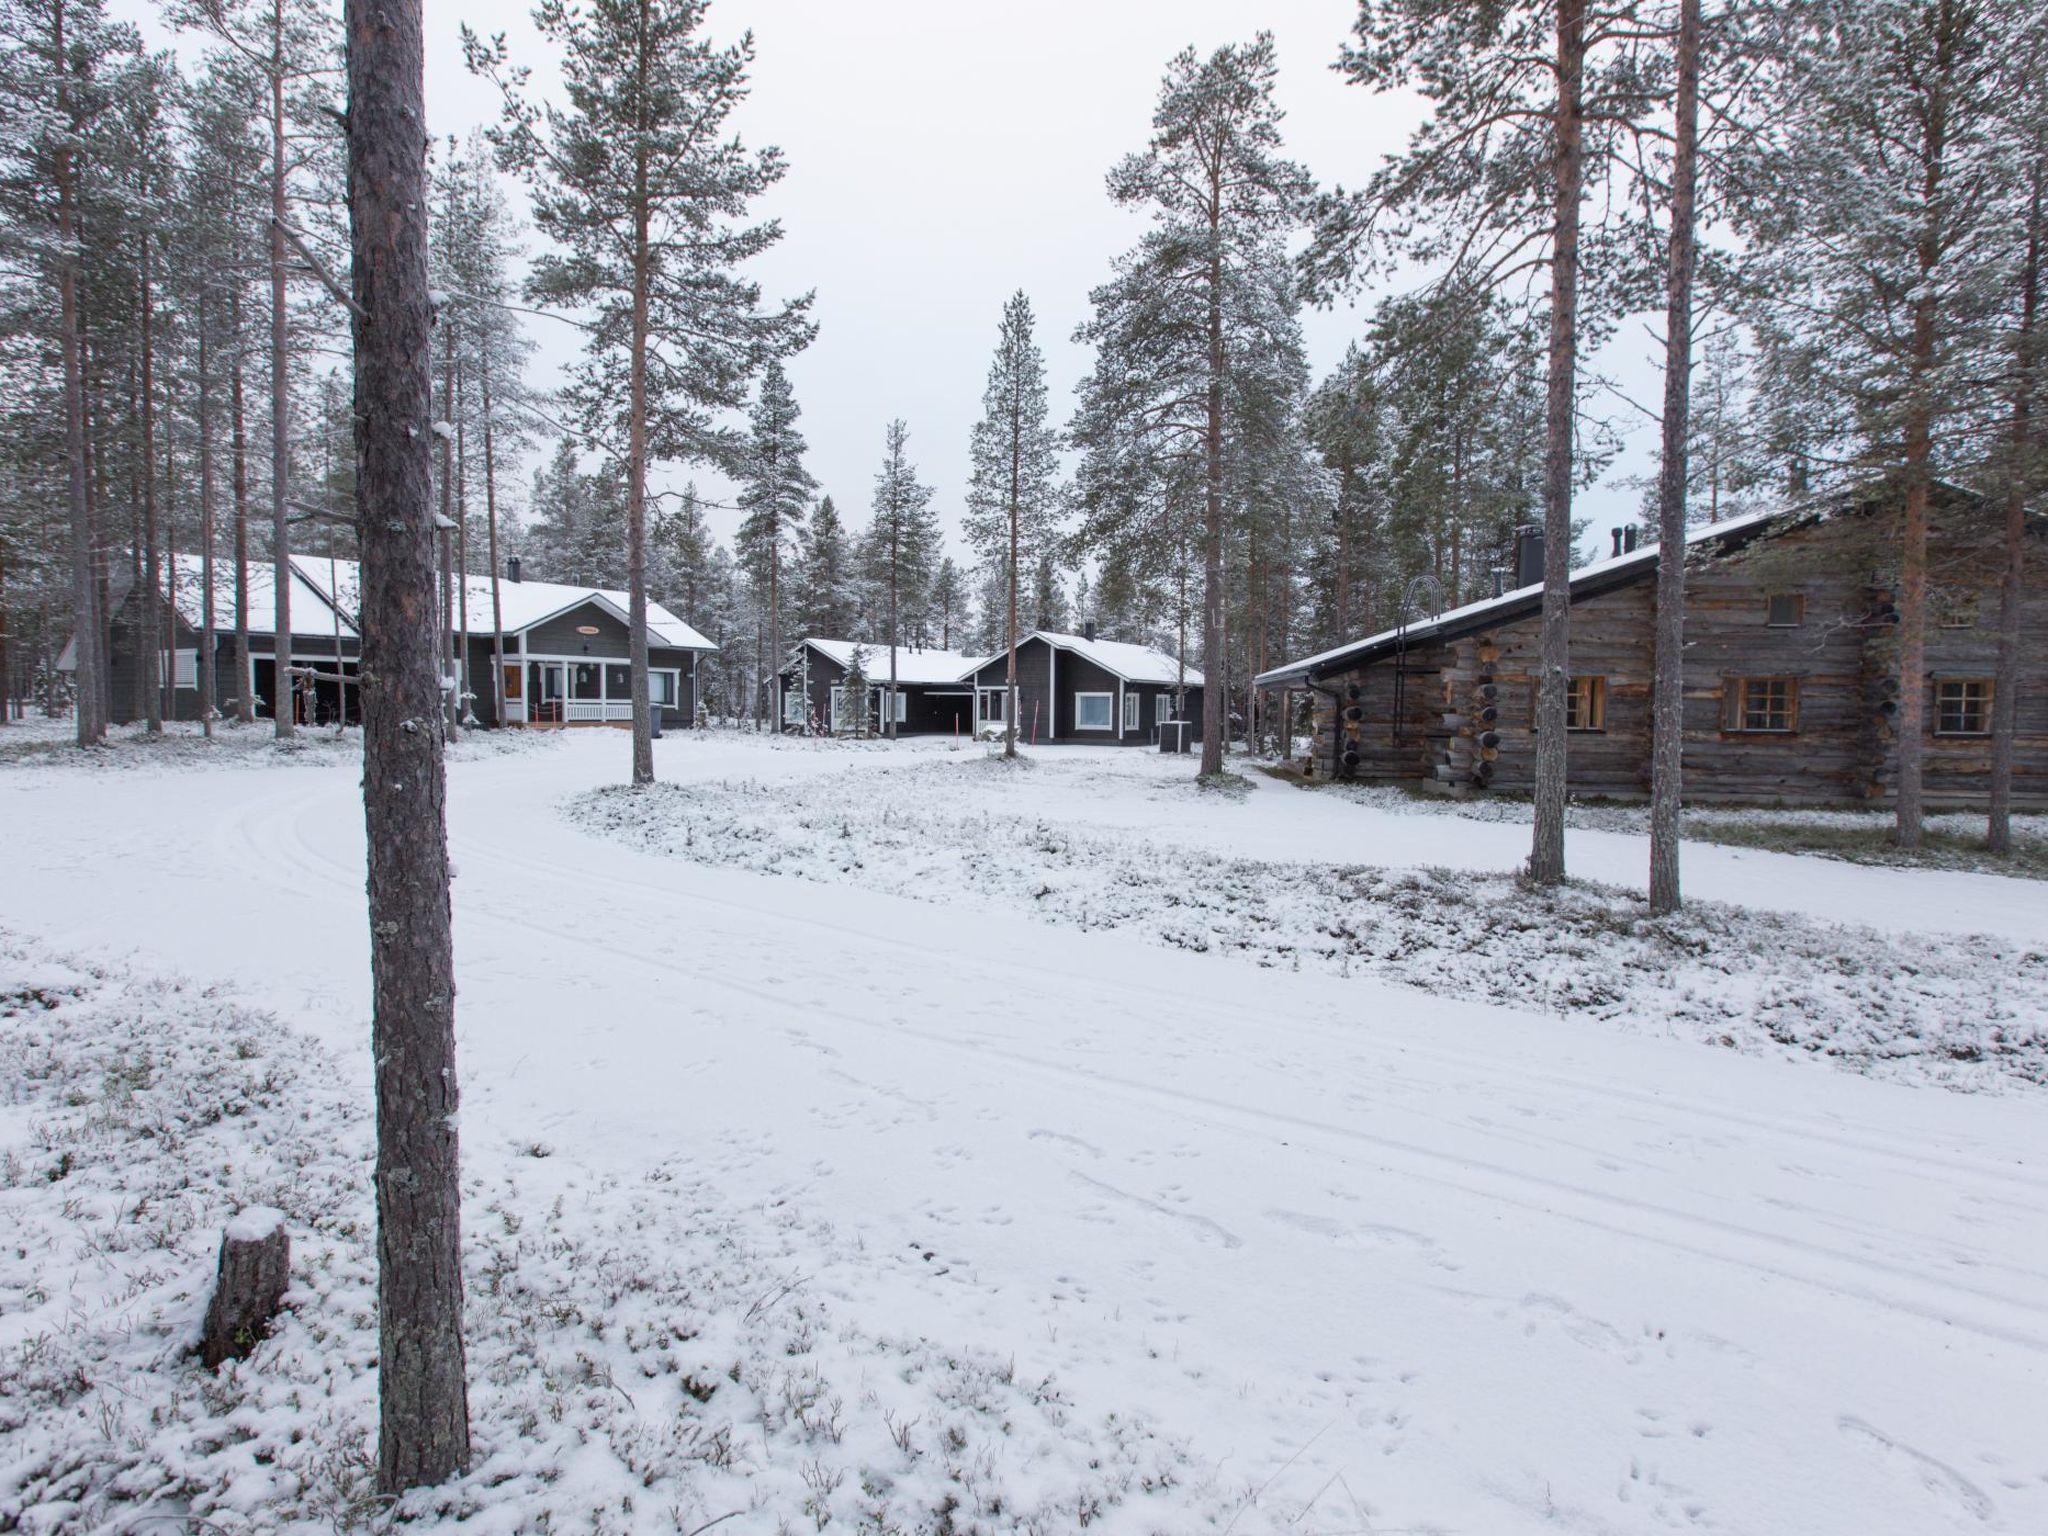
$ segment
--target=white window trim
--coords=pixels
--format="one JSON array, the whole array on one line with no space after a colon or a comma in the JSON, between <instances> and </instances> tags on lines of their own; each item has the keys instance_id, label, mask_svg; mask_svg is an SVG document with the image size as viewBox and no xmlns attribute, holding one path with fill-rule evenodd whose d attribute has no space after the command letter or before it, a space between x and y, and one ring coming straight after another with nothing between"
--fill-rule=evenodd
<instances>
[{"instance_id":1,"label":"white window trim","mask_svg":"<svg viewBox=\"0 0 2048 1536\"><path fill-rule=\"evenodd\" d=\"M1110 692L1085 692L1077 691L1074 696L1075 702L1075 730L1114 734L1116 729L1113 703L1114 695ZM1102 724L1091 724L1083 722L1081 707L1083 700L1103 700L1104 718Z\"/></svg>"},{"instance_id":2,"label":"white window trim","mask_svg":"<svg viewBox=\"0 0 2048 1536\"><path fill-rule=\"evenodd\" d=\"M1123 731L1127 733L1142 730L1142 695L1134 692L1126 692L1123 698Z\"/></svg>"},{"instance_id":3,"label":"white window trim","mask_svg":"<svg viewBox=\"0 0 2048 1536\"><path fill-rule=\"evenodd\" d=\"M170 652L160 651L159 676L171 676L173 690L195 690L198 685L198 648L179 648Z\"/></svg>"}]
</instances>

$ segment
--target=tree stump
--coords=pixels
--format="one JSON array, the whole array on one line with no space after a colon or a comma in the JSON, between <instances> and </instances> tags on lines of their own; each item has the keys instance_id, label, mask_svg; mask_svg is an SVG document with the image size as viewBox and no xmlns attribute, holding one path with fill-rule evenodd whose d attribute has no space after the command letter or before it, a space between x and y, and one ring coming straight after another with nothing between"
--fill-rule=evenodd
<instances>
[{"instance_id":1,"label":"tree stump","mask_svg":"<svg viewBox=\"0 0 2048 1536\"><path fill-rule=\"evenodd\" d=\"M216 1288L204 1321L200 1351L203 1362L210 1369L229 1359L244 1359L268 1331L281 1306L289 1278L290 1248L282 1211L260 1206L243 1209L225 1227L219 1254Z\"/></svg>"}]
</instances>

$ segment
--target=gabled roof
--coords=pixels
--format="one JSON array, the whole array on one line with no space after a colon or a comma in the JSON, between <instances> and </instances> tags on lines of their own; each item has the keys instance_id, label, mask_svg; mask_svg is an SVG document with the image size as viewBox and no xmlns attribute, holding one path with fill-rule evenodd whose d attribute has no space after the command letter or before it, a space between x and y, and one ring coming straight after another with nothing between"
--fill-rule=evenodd
<instances>
[{"instance_id":1,"label":"gabled roof","mask_svg":"<svg viewBox=\"0 0 2048 1536\"><path fill-rule=\"evenodd\" d=\"M1204 681L1201 671L1191 665L1185 666L1173 657L1154 647L1041 630L1036 630L1019 641L1036 638L1060 649L1082 657L1127 683L1177 684L1184 680L1187 686L1202 686Z\"/></svg>"},{"instance_id":2,"label":"gabled roof","mask_svg":"<svg viewBox=\"0 0 2048 1536\"><path fill-rule=\"evenodd\" d=\"M925 685L965 683L987 660L956 651L898 645L896 652L896 676L899 684ZM865 669L871 682L885 682L889 675L889 647L884 644L805 636L797 644L797 651L808 646L843 669L849 667L854 649L863 651ZM793 650L792 665L801 660Z\"/></svg>"},{"instance_id":3,"label":"gabled roof","mask_svg":"<svg viewBox=\"0 0 2048 1536\"><path fill-rule=\"evenodd\" d=\"M572 584L502 579L497 584L504 628L508 635L529 630L593 602L623 624L627 623L631 599L626 592ZM718 647L659 603L648 602L648 628L650 643L677 649L715 651ZM489 576L471 574L462 578L466 591L470 634L475 635L493 631L492 582ZM357 561L333 561L332 585L335 603L346 616L358 612L360 571ZM330 585L329 561L319 555L294 555L296 570L325 593Z\"/></svg>"},{"instance_id":4,"label":"gabled roof","mask_svg":"<svg viewBox=\"0 0 2048 1536\"><path fill-rule=\"evenodd\" d=\"M1538 582L1305 657L1258 675L1255 685L1265 687L1299 684L1334 671L1368 663L1395 650L1420 643L1443 641L1541 610L1543 586ZM1689 529L1685 543L1689 559L1697 552L1725 554L1761 538L1775 537L1843 511L1871 506L1879 497L1868 488L1840 492ZM1571 601L1579 601L1654 576L1660 546L1650 542L1621 555L1592 562L1571 571L1568 586ZM1935 489L1945 497L1974 501L1977 495L1964 488L1938 481Z\"/></svg>"}]
</instances>

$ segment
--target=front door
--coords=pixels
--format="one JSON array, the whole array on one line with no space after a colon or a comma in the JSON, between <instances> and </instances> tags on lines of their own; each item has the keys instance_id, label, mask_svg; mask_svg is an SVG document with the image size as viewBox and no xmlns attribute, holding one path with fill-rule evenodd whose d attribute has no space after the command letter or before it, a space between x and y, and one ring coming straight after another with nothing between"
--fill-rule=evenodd
<instances>
[{"instance_id":1,"label":"front door","mask_svg":"<svg viewBox=\"0 0 2048 1536\"><path fill-rule=\"evenodd\" d=\"M530 662L532 719L536 723L560 724L565 721L564 702L567 696L566 664L558 662Z\"/></svg>"},{"instance_id":2,"label":"front door","mask_svg":"<svg viewBox=\"0 0 2048 1536\"><path fill-rule=\"evenodd\" d=\"M524 687L524 667L515 661L503 665L502 692L506 723L523 722L526 718Z\"/></svg>"}]
</instances>

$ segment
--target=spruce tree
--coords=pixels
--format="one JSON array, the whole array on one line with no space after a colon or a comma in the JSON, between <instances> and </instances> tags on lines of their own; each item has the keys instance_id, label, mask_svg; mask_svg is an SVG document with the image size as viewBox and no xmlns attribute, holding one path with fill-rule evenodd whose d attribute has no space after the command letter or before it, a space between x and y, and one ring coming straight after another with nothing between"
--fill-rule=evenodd
<instances>
[{"instance_id":1,"label":"spruce tree","mask_svg":"<svg viewBox=\"0 0 2048 1536\"><path fill-rule=\"evenodd\" d=\"M502 33L486 44L465 25L462 36L468 66L500 86L505 111L494 137L507 164L526 173L533 191L535 222L558 246L535 260L531 288L537 299L592 309L596 319L574 389L588 428L612 442L624 468L633 717L632 782L653 781L646 633L648 469L653 458L733 460L740 445L718 426L715 413L742 408L750 379L809 339L808 297L771 311L740 268L781 238L777 222L744 223L751 205L785 174L779 150L748 151L726 128L747 91L754 50L751 34L723 47L703 35L707 0L542 0L532 15L561 64L565 105L542 107L526 95L526 71L512 66Z\"/></svg>"},{"instance_id":2,"label":"spruce tree","mask_svg":"<svg viewBox=\"0 0 2048 1536\"><path fill-rule=\"evenodd\" d=\"M897 733L898 687L898 654L903 609L920 607L937 551L938 527L930 506L934 490L918 480L915 466L906 458L907 426L897 418L886 429L884 462L876 477L867 545L886 598L885 636L890 655L883 732L893 740Z\"/></svg>"},{"instance_id":3,"label":"spruce tree","mask_svg":"<svg viewBox=\"0 0 2048 1536\"><path fill-rule=\"evenodd\" d=\"M1016 756L1018 601L1016 574L1056 536L1059 515L1058 442L1049 422L1043 356L1035 340L1033 310L1021 289L1005 305L983 399L983 413L973 430L970 443L971 471L963 529L970 544L985 561L999 562L1012 578L1002 642L1006 655L1005 757Z\"/></svg>"},{"instance_id":4,"label":"spruce tree","mask_svg":"<svg viewBox=\"0 0 2048 1536\"><path fill-rule=\"evenodd\" d=\"M837 639L852 635L858 611L857 575L846 532L831 496L822 497L810 515L805 530L798 576L800 592L800 621L806 634Z\"/></svg>"},{"instance_id":5,"label":"spruce tree","mask_svg":"<svg viewBox=\"0 0 2048 1536\"><path fill-rule=\"evenodd\" d=\"M768 363L751 416L738 500L743 514L735 546L756 585L766 596L768 655L779 669L782 655L782 576L785 565L799 547L809 498L817 483L802 464L806 445L796 425L801 413L781 362Z\"/></svg>"}]
</instances>

